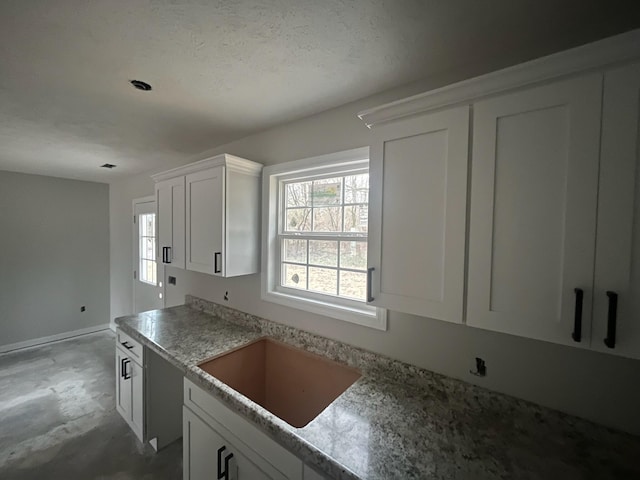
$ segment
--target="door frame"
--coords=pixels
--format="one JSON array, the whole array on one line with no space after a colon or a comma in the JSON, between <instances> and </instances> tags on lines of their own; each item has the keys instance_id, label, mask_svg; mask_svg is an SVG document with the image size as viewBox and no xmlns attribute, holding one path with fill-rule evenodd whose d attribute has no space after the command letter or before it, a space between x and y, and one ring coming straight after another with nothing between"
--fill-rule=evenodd
<instances>
[{"instance_id":1,"label":"door frame","mask_svg":"<svg viewBox=\"0 0 640 480\"><path fill-rule=\"evenodd\" d=\"M135 308L135 303L136 299L135 286L136 277L133 273L138 271L138 258L136 258L136 253L138 246L138 224L135 217L136 205L147 203L152 203L156 204L156 218L157 216L157 200L155 195L145 196L146 197L134 198L132 201L132 217L133 221L132 236L132 253L130 261L130 266L132 267L131 286L132 297L131 312L133 315ZM159 283L158 287L162 293L162 301L163 307L165 302L164 287L164 275L160 270L158 263L156 258L157 269L157 278Z\"/></svg>"}]
</instances>

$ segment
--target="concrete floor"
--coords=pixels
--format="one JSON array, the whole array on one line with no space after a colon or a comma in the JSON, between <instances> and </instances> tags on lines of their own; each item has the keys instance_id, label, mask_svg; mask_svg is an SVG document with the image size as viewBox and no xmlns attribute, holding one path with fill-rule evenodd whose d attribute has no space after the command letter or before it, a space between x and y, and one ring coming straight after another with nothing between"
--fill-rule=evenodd
<instances>
[{"instance_id":1,"label":"concrete floor","mask_svg":"<svg viewBox=\"0 0 640 480\"><path fill-rule=\"evenodd\" d=\"M107 331L0 356L0 480L81 479L139 480L162 479L182 479L182 440L173 443L156 454L150 447L141 444L115 409L115 345L113 332Z\"/></svg>"}]
</instances>

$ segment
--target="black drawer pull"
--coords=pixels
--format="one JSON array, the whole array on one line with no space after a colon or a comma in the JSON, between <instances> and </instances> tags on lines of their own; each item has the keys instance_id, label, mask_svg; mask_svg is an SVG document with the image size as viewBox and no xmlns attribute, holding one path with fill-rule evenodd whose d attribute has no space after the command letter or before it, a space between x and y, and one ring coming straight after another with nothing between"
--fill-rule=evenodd
<instances>
[{"instance_id":1,"label":"black drawer pull","mask_svg":"<svg viewBox=\"0 0 640 480\"><path fill-rule=\"evenodd\" d=\"M215 252L214 255L214 273L221 273L221 268L219 265L219 259L221 259L221 252Z\"/></svg>"},{"instance_id":2,"label":"black drawer pull","mask_svg":"<svg viewBox=\"0 0 640 480\"><path fill-rule=\"evenodd\" d=\"M607 336L604 340L605 345L609 348L615 348L616 339L617 315L617 309L618 297L617 293L611 291L607 291L606 294L609 300L608 310L607 327Z\"/></svg>"},{"instance_id":3,"label":"black drawer pull","mask_svg":"<svg viewBox=\"0 0 640 480\"><path fill-rule=\"evenodd\" d=\"M583 298L584 293L582 289L576 288L574 289L575 297L575 307L574 326L574 330L572 334L572 339L576 342L581 342L582 326L582 320Z\"/></svg>"},{"instance_id":4,"label":"black drawer pull","mask_svg":"<svg viewBox=\"0 0 640 480\"><path fill-rule=\"evenodd\" d=\"M127 341L122 342L120 343L128 350L132 350L130 349L136 348L132 345L129 345Z\"/></svg>"},{"instance_id":5,"label":"black drawer pull","mask_svg":"<svg viewBox=\"0 0 640 480\"><path fill-rule=\"evenodd\" d=\"M131 373L129 372L127 372L127 365L130 364L130 360L128 358L124 358L126 359L123 359L122 368L123 378L126 380L131 378Z\"/></svg>"},{"instance_id":6,"label":"black drawer pull","mask_svg":"<svg viewBox=\"0 0 640 480\"><path fill-rule=\"evenodd\" d=\"M222 446L217 452L218 456L217 467L218 472L217 473L217 480L225 479L223 480L229 480L229 464L232 457L233 459L233 453L229 454L224 459L224 472L221 467L222 461L222 454L226 448L226 446Z\"/></svg>"}]
</instances>

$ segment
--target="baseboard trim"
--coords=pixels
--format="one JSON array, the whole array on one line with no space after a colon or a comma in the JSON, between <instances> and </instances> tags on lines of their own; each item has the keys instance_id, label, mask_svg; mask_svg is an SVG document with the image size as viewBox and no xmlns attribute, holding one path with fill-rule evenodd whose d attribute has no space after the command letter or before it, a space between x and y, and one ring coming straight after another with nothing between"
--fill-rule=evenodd
<instances>
[{"instance_id":1,"label":"baseboard trim","mask_svg":"<svg viewBox=\"0 0 640 480\"><path fill-rule=\"evenodd\" d=\"M5 345L0 345L0 354L8 353L28 348L56 342L76 337L90 334L110 329L110 325L108 323L58 334Z\"/></svg>"}]
</instances>

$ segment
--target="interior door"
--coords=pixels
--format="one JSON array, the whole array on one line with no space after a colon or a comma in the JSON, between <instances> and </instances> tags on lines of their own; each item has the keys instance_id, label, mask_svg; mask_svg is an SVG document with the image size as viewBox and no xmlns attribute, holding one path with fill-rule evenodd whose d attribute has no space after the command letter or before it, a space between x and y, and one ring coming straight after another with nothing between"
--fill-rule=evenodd
<instances>
[{"instance_id":1,"label":"interior door","mask_svg":"<svg viewBox=\"0 0 640 480\"><path fill-rule=\"evenodd\" d=\"M133 314L154 309L163 308L164 304L162 297L162 271L158 266L156 259L156 203L154 197L147 197L134 201L133 230L133 276L134 280L133 297Z\"/></svg>"},{"instance_id":2,"label":"interior door","mask_svg":"<svg viewBox=\"0 0 640 480\"><path fill-rule=\"evenodd\" d=\"M467 322L470 325L522 336L561 343L589 347L597 201L602 75L594 74L481 101L474 105L474 128L472 153ZM579 343L573 337L576 316L581 319L582 333Z\"/></svg>"}]
</instances>

